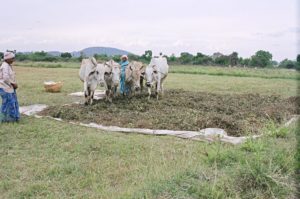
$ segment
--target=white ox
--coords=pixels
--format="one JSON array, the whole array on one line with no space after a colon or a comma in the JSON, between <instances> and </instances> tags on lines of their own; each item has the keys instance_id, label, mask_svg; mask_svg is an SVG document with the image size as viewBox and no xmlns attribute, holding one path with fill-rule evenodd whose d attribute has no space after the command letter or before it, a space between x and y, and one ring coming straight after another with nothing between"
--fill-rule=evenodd
<instances>
[{"instance_id":1,"label":"white ox","mask_svg":"<svg viewBox=\"0 0 300 199\"><path fill-rule=\"evenodd\" d=\"M98 84L102 85L100 86L105 86L104 76L104 72L105 68L104 64L98 64L94 57L90 57L92 58L82 60L81 65L79 72L79 76L81 81L84 82L84 87L85 103L86 105L94 103L93 102L94 93Z\"/></svg>"},{"instance_id":2,"label":"white ox","mask_svg":"<svg viewBox=\"0 0 300 199\"><path fill-rule=\"evenodd\" d=\"M120 69L121 65L117 63L112 60L111 60L107 62L105 62L105 68L104 77L106 85L106 100L109 100L107 101L112 102L112 98L116 96L118 85L119 87L121 71Z\"/></svg>"},{"instance_id":3,"label":"white ox","mask_svg":"<svg viewBox=\"0 0 300 199\"><path fill-rule=\"evenodd\" d=\"M148 95L149 93L148 99L150 99L151 93L151 87L155 86L156 88L155 95L156 93L156 97L158 100L159 93L163 94L163 83L168 75L169 67L167 63L167 59L165 57L159 56L161 57L156 57L151 59L150 63L146 68L145 73L146 85L148 88Z\"/></svg>"}]
</instances>

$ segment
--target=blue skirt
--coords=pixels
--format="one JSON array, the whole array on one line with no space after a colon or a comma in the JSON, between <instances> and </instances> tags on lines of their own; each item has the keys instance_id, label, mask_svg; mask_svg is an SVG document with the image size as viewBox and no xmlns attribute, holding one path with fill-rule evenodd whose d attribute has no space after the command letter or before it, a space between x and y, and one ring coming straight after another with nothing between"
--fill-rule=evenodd
<instances>
[{"instance_id":1,"label":"blue skirt","mask_svg":"<svg viewBox=\"0 0 300 199\"><path fill-rule=\"evenodd\" d=\"M3 122L15 122L20 120L19 106L17 98L16 91L13 92L15 93L9 93L5 92L1 87L0 90L0 95L2 99L2 103L0 117L0 123Z\"/></svg>"}]
</instances>

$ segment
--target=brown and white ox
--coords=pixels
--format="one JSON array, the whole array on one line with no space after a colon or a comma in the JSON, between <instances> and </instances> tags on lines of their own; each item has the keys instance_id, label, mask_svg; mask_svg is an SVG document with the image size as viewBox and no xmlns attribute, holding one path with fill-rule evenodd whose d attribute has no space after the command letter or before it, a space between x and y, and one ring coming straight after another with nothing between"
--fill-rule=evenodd
<instances>
[{"instance_id":1,"label":"brown and white ox","mask_svg":"<svg viewBox=\"0 0 300 199\"><path fill-rule=\"evenodd\" d=\"M143 70L144 66L143 63L135 61L129 63L125 71L125 87L129 88L129 95L133 95L137 92L135 91L139 91L141 87L140 83L141 79L141 74Z\"/></svg>"}]
</instances>

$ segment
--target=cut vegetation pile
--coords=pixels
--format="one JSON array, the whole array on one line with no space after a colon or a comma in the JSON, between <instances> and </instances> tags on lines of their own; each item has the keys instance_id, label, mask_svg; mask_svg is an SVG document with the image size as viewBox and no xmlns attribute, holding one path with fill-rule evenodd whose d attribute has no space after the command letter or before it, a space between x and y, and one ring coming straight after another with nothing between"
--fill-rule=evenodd
<instances>
[{"instance_id":1,"label":"cut vegetation pile","mask_svg":"<svg viewBox=\"0 0 300 199\"><path fill-rule=\"evenodd\" d=\"M135 128L164 129L179 130L189 130L196 131L205 128L221 128L226 130L230 136L239 136L247 134L256 134L270 121L280 124L288 119L294 114L299 114L299 97L292 97L285 99L275 95L269 96L254 94L240 94L242 95L231 94L223 95L204 92L192 92L181 90L169 90L165 92L163 99L158 100L152 99L148 101L145 94L138 95L130 99L129 98L117 97L112 104L102 100L96 101L94 105L88 106L77 104L57 106L53 106L46 109L41 114L63 119L69 121L74 121L86 123L94 122L99 124Z\"/></svg>"}]
</instances>

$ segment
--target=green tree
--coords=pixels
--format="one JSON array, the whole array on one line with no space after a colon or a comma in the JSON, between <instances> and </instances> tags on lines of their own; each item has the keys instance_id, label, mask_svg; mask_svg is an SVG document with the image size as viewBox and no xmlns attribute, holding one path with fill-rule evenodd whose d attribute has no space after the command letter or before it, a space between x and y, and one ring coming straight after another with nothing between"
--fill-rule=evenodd
<instances>
[{"instance_id":1,"label":"green tree","mask_svg":"<svg viewBox=\"0 0 300 199\"><path fill-rule=\"evenodd\" d=\"M212 62L212 58L206 55L199 52L196 54L197 55L193 57L193 64L198 65L206 65Z\"/></svg>"},{"instance_id":2,"label":"green tree","mask_svg":"<svg viewBox=\"0 0 300 199\"><path fill-rule=\"evenodd\" d=\"M272 60L271 62L273 67L274 66L275 67L279 65L279 63L275 60Z\"/></svg>"},{"instance_id":3,"label":"green tree","mask_svg":"<svg viewBox=\"0 0 300 199\"><path fill-rule=\"evenodd\" d=\"M149 50L145 51L145 52L142 56L142 58L146 60L146 61L150 61L152 57L152 51L150 50Z\"/></svg>"},{"instance_id":4,"label":"green tree","mask_svg":"<svg viewBox=\"0 0 300 199\"><path fill-rule=\"evenodd\" d=\"M133 54L128 54L128 59L131 61L139 61L140 60L140 56Z\"/></svg>"},{"instance_id":5,"label":"green tree","mask_svg":"<svg viewBox=\"0 0 300 199\"><path fill-rule=\"evenodd\" d=\"M246 58L244 59L243 60L242 65L245 66L250 66L251 59L250 58Z\"/></svg>"},{"instance_id":6,"label":"green tree","mask_svg":"<svg viewBox=\"0 0 300 199\"><path fill-rule=\"evenodd\" d=\"M121 56L119 55L116 55L112 56L112 59L116 62L120 62L121 60Z\"/></svg>"},{"instance_id":7,"label":"green tree","mask_svg":"<svg viewBox=\"0 0 300 199\"><path fill-rule=\"evenodd\" d=\"M111 58L109 57L105 54L94 54L95 59L101 61L107 61Z\"/></svg>"},{"instance_id":8,"label":"green tree","mask_svg":"<svg viewBox=\"0 0 300 199\"><path fill-rule=\"evenodd\" d=\"M219 65L225 66L230 64L230 57L225 55L221 55L223 56L218 57L215 59L215 63Z\"/></svg>"},{"instance_id":9,"label":"green tree","mask_svg":"<svg viewBox=\"0 0 300 199\"><path fill-rule=\"evenodd\" d=\"M286 59L284 59L284 60L280 62L279 66L280 68L295 69L297 68L297 62L295 61L290 60Z\"/></svg>"},{"instance_id":10,"label":"green tree","mask_svg":"<svg viewBox=\"0 0 300 199\"><path fill-rule=\"evenodd\" d=\"M272 55L271 53L267 51L260 50L256 52L251 58L250 64L251 66L264 67L272 66Z\"/></svg>"},{"instance_id":11,"label":"green tree","mask_svg":"<svg viewBox=\"0 0 300 199\"><path fill-rule=\"evenodd\" d=\"M193 57L195 57L191 54L187 52L182 52L180 55L179 59L181 64L188 64L192 63Z\"/></svg>"},{"instance_id":12,"label":"green tree","mask_svg":"<svg viewBox=\"0 0 300 199\"><path fill-rule=\"evenodd\" d=\"M238 55L238 53L237 52L233 52L233 53L229 55L229 61L231 66L236 66L237 65L239 60Z\"/></svg>"},{"instance_id":13,"label":"green tree","mask_svg":"<svg viewBox=\"0 0 300 199\"><path fill-rule=\"evenodd\" d=\"M177 60L177 59L174 53L173 52L169 58L168 56L168 61L171 62L176 62Z\"/></svg>"},{"instance_id":14,"label":"green tree","mask_svg":"<svg viewBox=\"0 0 300 199\"><path fill-rule=\"evenodd\" d=\"M60 56L63 58L72 58L72 57L71 53L67 52L63 53L62 52Z\"/></svg>"},{"instance_id":15,"label":"green tree","mask_svg":"<svg viewBox=\"0 0 300 199\"><path fill-rule=\"evenodd\" d=\"M3 59L4 53L2 52L0 52L0 59Z\"/></svg>"}]
</instances>

